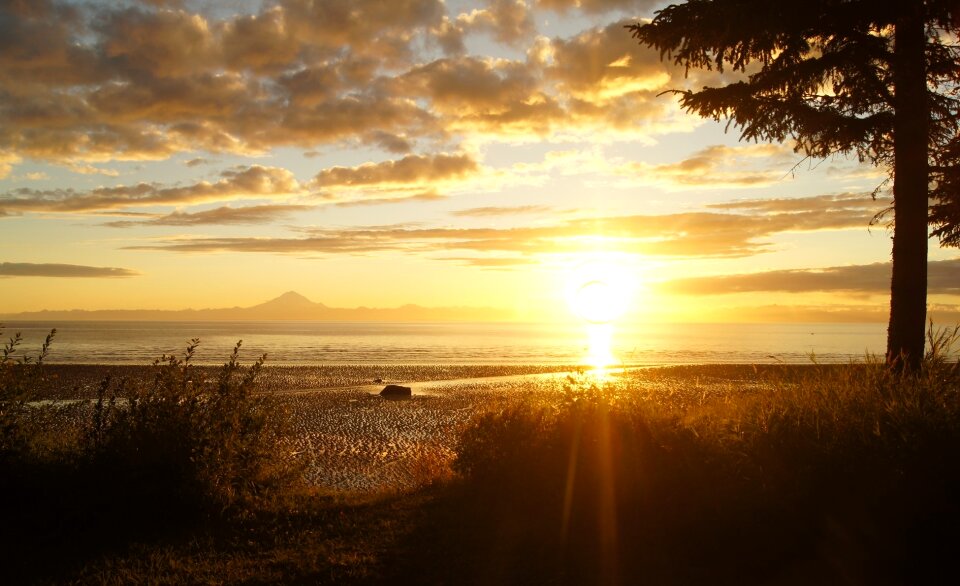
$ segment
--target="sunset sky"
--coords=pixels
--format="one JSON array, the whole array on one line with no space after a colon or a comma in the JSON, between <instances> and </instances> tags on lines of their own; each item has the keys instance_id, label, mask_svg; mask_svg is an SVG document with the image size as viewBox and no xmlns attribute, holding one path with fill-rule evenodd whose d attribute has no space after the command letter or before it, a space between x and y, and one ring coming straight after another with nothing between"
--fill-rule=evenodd
<instances>
[{"instance_id":1,"label":"sunset sky","mask_svg":"<svg viewBox=\"0 0 960 586\"><path fill-rule=\"evenodd\" d=\"M333 307L470 306L506 309L519 320L561 319L571 289L598 277L629 293L632 317L660 321L882 321L888 309L890 235L884 220L870 228L870 219L891 204L888 190L871 199L886 173L847 157L809 161L786 144L739 143L736 129L683 113L666 90L717 84L724 80L716 72L684 71L637 44L623 25L652 17L659 4L643 0L455 0L95 1L6 0L0 7L0 312L64 309L228 307L254 305L292 290ZM931 244L930 303L935 315L955 316L960 296L960 264L955 250L939 248Z\"/></svg>"}]
</instances>

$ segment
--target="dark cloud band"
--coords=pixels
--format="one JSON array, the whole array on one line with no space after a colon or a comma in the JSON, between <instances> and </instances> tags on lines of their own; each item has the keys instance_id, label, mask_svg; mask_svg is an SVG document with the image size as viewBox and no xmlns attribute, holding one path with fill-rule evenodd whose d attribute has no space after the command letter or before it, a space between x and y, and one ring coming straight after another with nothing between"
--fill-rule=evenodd
<instances>
[{"instance_id":1,"label":"dark cloud band","mask_svg":"<svg viewBox=\"0 0 960 586\"><path fill-rule=\"evenodd\" d=\"M0 277L47 277L70 278L116 278L138 276L138 272L126 268L98 267L67 264L45 263L20 263L2 262L0 266Z\"/></svg>"}]
</instances>

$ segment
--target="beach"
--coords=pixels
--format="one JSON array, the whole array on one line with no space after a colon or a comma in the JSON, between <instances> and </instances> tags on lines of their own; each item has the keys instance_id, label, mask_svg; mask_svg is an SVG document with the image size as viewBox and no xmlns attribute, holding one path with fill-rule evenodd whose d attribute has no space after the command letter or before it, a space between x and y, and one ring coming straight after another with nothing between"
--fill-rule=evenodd
<instances>
[{"instance_id":1,"label":"beach","mask_svg":"<svg viewBox=\"0 0 960 586\"><path fill-rule=\"evenodd\" d=\"M306 481L318 490L335 494L365 495L415 490L446 474L456 453L458 435L476 414L518 403L534 405L559 405L564 399L566 390L596 385L612 395L627 393L655 402L680 406L699 403L735 393L739 395L763 389L761 372L749 365L696 365L665 367L631 367L594 371L571 365L336 365L328 366L266 366L258 376L257 392L274 397L289 418L283 434L284 452L304 463ZM147 383L155 375L153 366L106 365L47 365L42 399L92 402L102 381L109 377L114 389L122 379ZM412 398L405 400L385 399L378 394L387 383L412 387ZM801 372L806 366L765 366L766 371ZM196 369L211 379L219 368L199 365Z\"/></svg>"}]
</instances>

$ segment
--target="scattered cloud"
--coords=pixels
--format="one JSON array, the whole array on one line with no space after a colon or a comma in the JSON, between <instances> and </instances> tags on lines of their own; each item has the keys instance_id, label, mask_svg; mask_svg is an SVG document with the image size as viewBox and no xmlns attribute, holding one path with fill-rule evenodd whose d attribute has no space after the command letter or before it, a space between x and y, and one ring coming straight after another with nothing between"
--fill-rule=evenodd
<instances>
[{"instance_id":1,"label":"scattered cloud","mask_svg":"<svg viewBox=\"0 0 960 586\"><path fill-rule=\"evenodd\" d=\"M522 206L510 206L498 207L494 206L486 207L481 207L452 211L451 215L458 217L480 217L505 216L534 213L541 213L550 211L554 209L548 206L536 205L524 205Z\"/></svg>"},{"instance_id":2,"label":"scattered cloud","mask_svg":"<svg viewBox=\"0 0 960 586\"><path fill-rule=\"evenodd\" d=\"M283 198L303 193L304 189L289 171L279 168L254 165L223 171L219 180L212 182L203 181L182 187L164 187L144 182L129 186L101 187L85 192L78 192L71 189L61 190L43 190L21 189L0 196L0 210L10 212L91 212L141 206L174 205L179 206L247 198Z\"/></svg>"},{"instance_id":3,"label":"scattered cloud","mask_svg":"<svg viewBox=\"0 0 960 586\"><path fill-rule=\"evenodd\" d=\"M478 165L470 156L438 154L430 156L410 155L396 161L392 160L376 163L368 163L355 167L334 167L320 172L314 179L314 185L320 188L380 185L432 183L438 181L461 178L478 170Z\"/></svg>"},{"instance_id":4,"label":"scattered cloud","mask_svg":"<svg viewBox=\"0 0 960 586\"><path fill-rule=\"evenodd\" d=\"M769 214L815 212L832 212L866 210L883 210L887 205L873 198L869 193L843 193L824 195L788 198L745 199L711 204L706 205L710 209L745 211Z\"/></svg>"},{"instance_id":5,"label":"scattered cloud","mask_svg":"<svg viewBox=\"0 0 960 586\"><path fill-rule=\"evenodd\" d=\"M775 250L770 238L777 233L828 230L865 229L873 214L869 209L835 209L824 211L815 205L813 209L776 213L695 212L659 215L640 215L580 218L543 226L504 228L399 227L395 226L333 229L317 228L304 231L305 236L285 238L180 238L134 246L130 248L190 252L253 252L287 254L313 253L434 252L439 249L469 251L478 253L546 254L581 251L585 248L605 248L650 256L698 258L741 257Z\"/></svg>"},{"instance_id":6,"label":"scattered cloud","mask_svg":"<svg viewBox=\"0 0 960 586\"><path fill-rule=\"evenodd\" d=\"M333 205L341 207L371 206L375 205L420 202L429 202L447 199L447 197L434 191L426 191L421 193L417 193L413 195L400 195L388 197L359 199L335 202Z\"/></svg>"},{"instance_id":7,"label":"scattered cloud","mask_svg":"<svg viewBox=\"0 0 960 586\"><path fill-rule=\"evenodd\" d=\"M530 10L526 3L522 0L488 0L488 7L481 9L475 9L468 13L460 14L456 19L456 24L464 31L472 31L489 32L496 40L512 45L517 45L532 38L536 30Z\"/></svg>"},{"instance_id":8,"label":"scattered cloud","mask_svg":"<svg viewBox=\"0 0 960 586\"><path fill-rule=\"evenodd\" d=\"M885 295L889 294L891 269L890 263L874 263L865 265L852 265L810 269L778 270L753 273L679 279L664 283L661 288L672 293L699 295L730 294L752 292L800 293L817 292L840 292ZM928 265L928 293L960 295L960 258L940 261L930 261Z\"/></svg>"},{"instance_id":9,"label":"scattered cloud","mask_svg":"<svg viewBox=\"0 0 960 586\"><path fill-rule=\"evenodd\" d=\"M10 153L5 153L0 149L0 179L6 179L10 174L14 165L20 162L20 157Z\"/></svg>"},{"instance_id":10,"label":"scattered cloud","mask_svg":"<svg viewBox=\"0 0 960 586\"><path fill-rule=\"evenodd\" d=\"M115 177L119 176L119 172L113 169L107 169L98 167L91 165L72 163L68 163L67 166L70 171L84 175L101 175L109 177Z\"/></svg>"},{"instance_id":11,"label":"scattered cloud","mask_svg":"<svg viewBox=\"0 0 960 586\"><path fill-rule=\"evenodd\" d=\"M770 144L753 144L741 146L714 145L702 149L686 159L675 163L653 164L642 162L625 163L615 171L619 174L629 176L639 182L676 187L716 188L720 187L735 188L768 186L784 179L797 158L791 149L784 145Z\"/></svg>"},{"instance_id":12,"label":"scattered cloud","mask_svg":"<svg viewBox=\"0 0 960 586\"><path fill-rule=\"evenodd\" d=\"M573 9L578 9L588 13L601 13L616 10L638 10L652 7L657 4L656 0L535 0L537 6L542 8L551 9L563 12Z\"/></svg>"},{"instance_id":13,"label":"scattered cloud","mask_svg":"<svg viewBox=\"0 0 960 586\"><path fill-rule=\"evenodd\" d=\"M444 197L437 190L459 184L469 179L478 177L481 171L476 161L469 155L436 154L432 155L408 155L400 159L367 163L353 167L334 167L326 169L317 174L308 185L329 202L338 205L371 205L383 203L393 200L416 201L438 200Z\"/></svg>"},{"instance_id":14,"label":"scattered cloud","mask_svg":"<svg viewBox=\"0 0 960 586\"><path fill-rule=\"evenodd\" d=\"M687 80L681 67L660 60L658 52L638 46L622 28L627 19L565 38L538 38L531 1L491 0L473 11L451 16L442 0L396 0L385 10L381 0L276 0L254 12L217 18L187 9L191 4L109 5L47 0L28 10L22 2L0 5L0 81L5 89L0 106L0 175L23 157L91 170L90 163L163 159L186 152L261 154L281 145L313 149L320 145L370 145L398 154L411 153L414 144L478 137L535 138L621 133L637 138L668 129L677 110L670 99L656 96L667 84L683 88L703 81L695 71ZM528 51L526 58L484 58L466 55L465 38L479 32ZM579 5L585 12L637 6L641 3L584 0ZM447 56L432 60L431 42L442 48ZM564 2L539 2L540 7L561 8Z\"/></svg>"},{"instance_id":15,"label":"scattered cloud","mask_svg":"<svg viewBox=\"0 0 960 586\"><path fill-rule=\"evenodd\" d=\"M227 206L196 212L175 211L169 214L161 215L145 219L112 221L103 224L110 227L123 228L138 226L182 226L205 225L243 225L268 224L288 217L296 213L311 210L314 206L302 205L276 205L259 205L242 207L238 208Z\"/></svg>"},{"instance_id":16,"label":"scattered cloud","mask_svg":"<svg viewBox=\"0 0 960 586\"><path fill-rule=\"evenodd\" d=\"M0 262L0 277L52 277L75 278L113 278L137 276L138 272L123 268L99 267L67 264L45 263L22 263Z\"/></svg>"},{"instance_id":17,"label":"scattered cloud","mask_svg":"<svg viewBox=\"0 0 960 586\"><path fill-rule=\"evenodd\" d=\"M478 267L483 269L504 270L537 263L535 259L518 257L443 257L438 260L452 261L462 265Z\"/></svg>"}]
</instances>

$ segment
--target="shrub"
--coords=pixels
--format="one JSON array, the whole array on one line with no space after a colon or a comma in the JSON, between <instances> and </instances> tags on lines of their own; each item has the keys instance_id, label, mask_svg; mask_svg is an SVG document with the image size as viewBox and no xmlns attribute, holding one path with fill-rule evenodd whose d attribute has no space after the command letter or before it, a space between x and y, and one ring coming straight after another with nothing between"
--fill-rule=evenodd
<instances>
[{"instance_id":1,"label":"shrub","mask_svg":"<svg viewBox=\"0 0 960 586\"><path fill-rule=\"evenodd\" d=\"M49 349L56 333L54 328L47 336L35 361L26 356L17 357L16 352L22 341L22 335L18 332L5 343L0 354L0 460L25 457L26 453L38 447L40 437L43 431L41 423L44 413L28 404L37 398L37 389L43 378L43 362L49 353ZM0 324L0 335L4 329Z\"/></svg>"},{"instance_id":2,"label":"shrub","mask_svg":"<svg viewBox=\"0 0 960 586\"><path fill-rule=\"evenodd\" d=\"M228 510L252 504L296 480L298 471L293 460L281 453L281 438L285 417L278 404L271 397L253 393L255 382L265 359L265 354L246 370L238 364L240 341L214 380L209 380L191 362L200 340L193 339L183 357L165 356L155 362L156 372L153 383L132 385L123 380L115 389L107 379L99 389L88 434L88 447L96 465L123 479L131 487L163 502L194 506L207 510Z\"/></svg>"},{"instance_id":3,"label":"shrub","mask_svg":"<svg viewBox=\"0 0 960 586\"><path fill-rule=\"evenodd\" d=\"M652 396L624 384L599 385L572 378L565 395L553 404L523 403L478 415L462 434L454 467L461 476L465 507L481 512L473 521L502 552L538 551L546 572L560 573L543 581L597 583L626 572L623 583L753 582L771 579L775 572L831 551L833 571L874 579L912 580L945 569L937 565L957 543L953 528L960 517L955 495L960 486L960 472L954 462L960 447L960 367L948 359L949 336L936 335L921 374L897 375L877 361L839 367L813 365L787 376L772 371L757 371L755 379L723 396L700 403Z\"/></svg>"}]
</instances>

